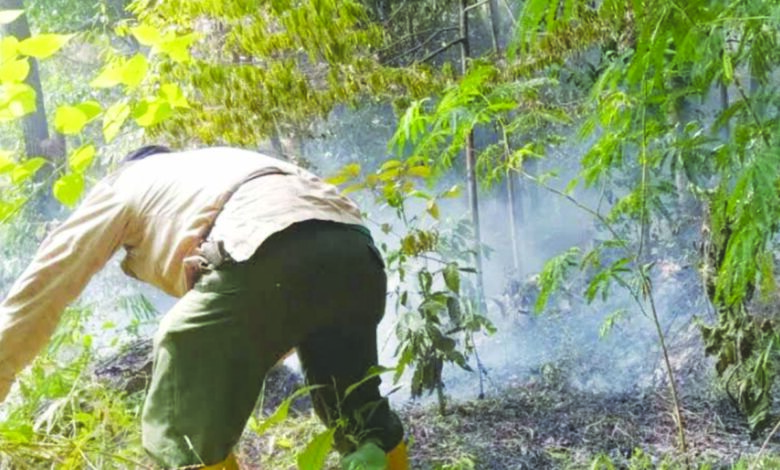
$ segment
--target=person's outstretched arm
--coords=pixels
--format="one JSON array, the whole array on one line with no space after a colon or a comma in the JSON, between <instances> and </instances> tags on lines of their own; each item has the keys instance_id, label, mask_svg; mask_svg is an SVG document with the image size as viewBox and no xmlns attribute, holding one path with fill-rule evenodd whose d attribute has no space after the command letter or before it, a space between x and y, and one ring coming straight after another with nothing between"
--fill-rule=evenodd
<instances>
[{"instance_id":1,"label":"person's outstretched arm","mask_svg":"<svg viewBox=\"0 0 780 470\"><path fill-rule=\"evenodd\" d=\"M7 297L0 305L0 401L4 400L17 373L31 362L49 340L65 307L79 296L93 274L102 268L121 244L128 218L127 211L109 184L101 182L95 187L71 216L47 236L30 264L12 287Z\"/></svg>"}]
</instances>

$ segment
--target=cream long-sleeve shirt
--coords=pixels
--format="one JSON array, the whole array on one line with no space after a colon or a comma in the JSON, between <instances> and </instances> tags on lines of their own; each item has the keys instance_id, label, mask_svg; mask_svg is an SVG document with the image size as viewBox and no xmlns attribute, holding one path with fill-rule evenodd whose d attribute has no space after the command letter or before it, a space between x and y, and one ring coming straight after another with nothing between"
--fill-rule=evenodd
<instances>
[{"instance_id":1,"label":"cream long-sleeve shirt","mask_svg":"<svg viewBox=\"0 0 780 470\"><path fill-rule=\"evenodd\" d=\"M16 282L0 306L0 401L5 397L17 373L33 359L48 341L64 308L79 296L91 277L122 247L126 252L121 268L129 275L151 284L176 297L184 295L191 287L198 271L189 263L206 233L211 229L209 238L222 242L227 252L237 261L247 260L267 237L297 222L314 219L361 224L359 209L335 188L295 165L257 153L233 148L210 148L198 150L155 155L127 164L95 186L76 210L44 240L31 263ZM279 169L282 173L250 178L270 168Z\"/></svg>"}]
</instances>

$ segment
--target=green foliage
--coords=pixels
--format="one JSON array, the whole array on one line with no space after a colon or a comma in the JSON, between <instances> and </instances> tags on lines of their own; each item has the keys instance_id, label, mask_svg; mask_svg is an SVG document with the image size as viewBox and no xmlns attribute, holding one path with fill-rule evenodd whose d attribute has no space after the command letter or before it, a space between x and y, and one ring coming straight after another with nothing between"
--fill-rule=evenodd
<instances>
[{"instance_id":1,"label":"green foliage","mask_svg":"<svg viewBox=\"0 0 780 470\"><path fill-rule=\"evenodd\" d=\"M567 61L583 48L602 49L584 114L581 136L595 141L583 158L581 179L588 185L621 183L627 190L613 205L607 220L619 230L632 224L641 227L639 238L623 238L638 245L640 254L645 247L652 213L669 218L678 208L679 181L685 181L708 203L712 234L710 254L705 257L710 297L719 312L719 325L703 328L708 352L719 357L718 373L737 366L742 373L730 377L738 401L755 427L766 420L776 352L773 328L761 328L746 308L756 286L774 290L774 266L765 260L771 259L771 242L778 231L778 181L776 129L780 115L761 103L774 95L766 80L780 58L772 45L777 42L776 27L780 17L778 6L756 1L715 2L655 2L651 9L642 2L533 2L525 3L513 50L524 55L547 55L549 60L532 62L537 73L548 67L566 67ZM711 122L696 121L690 114L691 97L706 97L722 84L730 86L734 94L728 108L719 109ZM594 280L614 277L606 272L595 274ZM588 298L595 296L599 284L591 284ZM723 139L723 128L733 130L727 139ZM749 91L745 81L753 79L754 89ZM633 292L647 295L641 286Z\"/></svg>"},{"instance_id":2,"label":"green foliage","mask_svg":"<svg viewBox=\"0 0 780 470\"><path fill-rule=\"evenodd\" d=\"M177 83L184 89L193 91L191 109L174 114L172 121L161 128L165 135L178 141L188 141L194 136L206 143L256 144L260 140L273 135L305 135L311 124L341 104L357 104L366 97L391 98L408 94L417 96L435 81L427 70L387 68L379 62L374 52L383 42L382 30L369 20L363 6L357 1L305 0L258 3L254 2L209 0L201 2L177 1L154 4L139 0L131 6L143 23L131 31L141 43L152 47L152 51L167 49L158 42L172 31L181 31L185 37L199 40L192 43L192 60L175 60L159 68L163 80Z\"/></svg>"},{"instance_id":3,"label":"green foliage","mask_svg":"<svg viewBox=\"0 0 780 470\"><path fill-rule=\"evenodd\" d=\"M361 446L358 450L342 459L341 470L385 470L387 463L386 455L383 450L373 443L368 443Z\"/></svg>"},{"instance_id":4,"label":"green foliage","mask_svg":"<svg viewBox=\"0 0 780 470\"><path fill-rule=\"evenodd\" d=\"M541 96L546 89L557 85L555 81L547 78L535 78L527 80L515 80L504 70L492 63L478 63L459 81L448 86L433 107L429 99L415 101L407 108L389 145L399 154L410 152L413 157L434 162L436 166L445 169L451 167L465 147L468 135L478 127L490 128L499 127L501 134L500 145L490 146L479 152L477 159L480 175L488 182L502 179L507 170L520 168L525 157L532 153L528 146L514 152L510 148L511 142L523 133L570 121L564 109L543 101ZM557 137L553 134L537 141L533 148L539 148L547 141L554 141Z\"/></svg>"},{"instance_id":5,"label":"green foliage","mask_svg":"<svg viewBox=\"0 0 780 470\"><path fill-rule=\"evenodd\" d=\"M545 264L540 274L539 284L541 288L534 309L536 313L540 313L546 306L552 292L558 290L560 285L567 277L573 267L577 266L576 259L580 254L580 249L576 247L572 247L565 252L548 260Z\"/></svg>"},{"instance_id":6,"label":"green foliage","mask_svg":"<svg viewBox=\"0 0 780 470\"><path fill-rule=\"evenodd\" d=\"M20 400L4 407L7 415L0 424L0 465L15 468L46 467L57 461L57 468L79 469L89 465L108 469L149 467L140 444L140 434L137 423L140 418L140 397L123 395L95 382L88 369L91 360L95 353L90 335L86 332L85 322L91 313L88 309L68 309L47 350L19 380Z\"/></svg>"}]
</instances>

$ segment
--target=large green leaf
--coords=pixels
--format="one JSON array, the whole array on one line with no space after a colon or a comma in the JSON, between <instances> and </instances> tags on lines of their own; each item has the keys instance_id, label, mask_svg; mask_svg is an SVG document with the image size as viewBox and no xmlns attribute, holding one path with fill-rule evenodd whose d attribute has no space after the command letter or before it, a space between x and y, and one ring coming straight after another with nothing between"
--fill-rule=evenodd
<instances>
[{"instance_id":1,"label":"large green leaf","mask_svg":"<svg viewBox=\"0 0 780 470\"><path fill-rule=\"evenodd\" d=\"M124 65L121 76L121 82L130 88L135 88L142 82L146 75L149 67L148 61L144 55L139 53L135 55Z\"/></svg>"},{"instance_id":2,"label":"large green leaf","mask_svg":"<svg viewBox=\"0 0 780 470\"><path fill-rule=\"evenodd\" d=\"M124 123L130 115L130 105L126 102L118 102L108 108L104 114L103 123L103 132L104 138L107 143L112 141L116 136Z\"/></svg>"},{"instance_id":3,"label":"large green leaf","mask_svg":"<svg viewBox=\"0 0 780 470\"><path fill-rule=\"evenodd\" d=\"M42 34L33 36L20 42L18 48L20 54L41 59L46 58L52 55L62 48L73 36L72 34Z\"/></svg>"},{"instance_id":4,"label":"large green leaf","mask_svg":"<svg viewBox=\"0 0 780 470\"><path fill-rule=\"evenodd\" d=\"M305 448L297 457L297 468L300 470L320 470L323 468L328 455L331 451L333 443L333 439L335 434L335 427L324 431L316 436L309 442Z\"/></svg>"},{"instance_id":5,"label":"large green leaf","mask_svg":"<svg viewBox=\"0 0 780 470\"><path fill-rule=\"evenodd\" d=\"M180 87L174 83L165 83L160 88L161 97L168 101L173 108L190 108L189 104Z\"/></svg>"},{"instance_id":6,"label":"large green leaf","mask_svg":"<svg viewBox=\"0 0 780 470\"><path fill-rule=\"evenodd\" d=\"M40 157L36 157L27 160L15 166L12 170L11 178L13 184L19 184L29 179L36 174L43 165L47 163L47 159Z\"/></svg>"},{"instance_id":7,"label":"large green leaf","mask_svg":"<svg viewBox=\"0 0 780 470\"><path fill-rule=\"evenodd\" d=\"M18 48L19 42L17 38L13 36L7 36L0 40L0 63L4 63L7 61L16 59L18 55Z\"/></svg>"},{"instance_id":8,"label":"large green leaf","mask_svg":"<svg viewBox=\"0 0 780 470\"><path fill-rule=\"evenodd\" d=\"M189 34L181 36L177 36L172 33L168 33L163 39L155 48L155 52L161 52L167 55L173 60L180 63L187 62L191 59L189 48L196 38L195 34Z\"/></svg>"},{"instance_id":9,"label":"large green leaf","mask_svg":"<svg viewBox=\"0 0 780 470\"><path fill-rule=\"evenodd\" d=\"M143 54L139 53L127 60L114 62L105 67L101 72L90 84L94 88L107 88L122 84L126 85L129 88L134 88L138 86L146 76L149 68L149 64L147 59Z\"/></svg>"},{"instance_id":10,"label":"large green leaf","mask_svg":"<svg viewBox=\"0 0 780 470\"><path fill-rule=\"evenodd\" d=\"M71 207L75 206L84 191L84 179L82 173L68 173L59 178L54 184L53 189L53 193L56 199L66 206Z\"/></svg>"},{"instance_id":11,"label":"large green leaf","mask_svg":"<svg viewBox=\"0 0 780 470\"><path fill-rule=\"evenodd\" d=\"M101 105L97 101L93 100L89 100L75 105L76 108L83 112L86 117L88 121L90 121L97 117L100 113L102 109Z\"/></svg>"},{"instance_id":12,"label":"large green leaf","mask_svg":"<svg viewBox=\"0 0 780 470\"><path fill-rule=\"evenodd\" d=\"M446 286L455 294L459 294L460 290L460 274L459 269L457 263L448 263L448 265L444 268L442 272L445 282Z\"/></svg>"},{"instance_id":13,"label":"large green leaf","mask_svg":"<svg viewBox=\"0 0 780 470\"><path fill-rule=\"evenodd\" d=\"M94 88L109 88L122 83L122 78L124 63L114 63L106 66L97 77L90 82L90 86Z\"/></svg>"},{"instance_id":14,"label":"large green leaf","mask_svg":"<svg viewBox=\"0 0 780 470\"><path fill-rule=\"evenodd\" d=\"M86 124L88 120L86 115L79 109L73 106L63 105L56 108L54 121L55 129L60 133L68 135L74 135L80 133L83 128Z\"/></svg>"},{"instance_id":15,"label":"large green leaf","mask_svg":"<svg viewBox=\"0 0 780 470\"><path fill-rule=\"evenodd\" d=\"M159 30L147 24L142 24L137 26L130 28L130 33L137 39L140 44L147 46L155 46L162 40L162 36Z\"/></svg>"},{"instance_id":16,"label":"large green leaf","mask_svg":"<svg viewBox=\"0 0 780 470\"><path fill-rule=\"evenodd\" d=\"M374 443L362 444L354 453L348 455L342 460L341 465L342 470L385 470L387 463L387 458L385 452Z\"/></svg>"},{"instance_id":17,"label":"large green leaf","mask_svg":"<svg viewBox=\"0 0 780 470\"><path fill-rule=\"evenodd\" d=\"M58 107L55 113L55 127L60 133L73 135L82 131L83 127L89 122L99 115L101 109L100 104L95 101L87 101L74 106L64 105Z\"/></svg>"},{"instance_id":18,"label":"large green leaf","mask_svg":"<svg viewBox=\"0 0 780 470\"><path fill-rule=\"evenodd\" d=\"M4 83L12 82L13 83L19 83L24 81L29 73L30 68L29 61L24 58L19 59L15 59L4 61L0 67L0 81Z\"/></svg>"},{"instance_id":19,"label":"large green leaf","mask_svg":"<svg viewBox=\"0 0 780 470\"><path fill-rule=\"evenodd\" d=\"M28 85L23 83L18 84L13 83L3 85L3 91L0 97L0 122L4 122L17 119L36 110L36 95L34 89Z\"/></svg>"},{"instance_id":20,"label":"large green leaf","mask_svg":"<svg viewBox=\"0 0 780 470\"><path fill-rule=\"evenodd\" d=\"M171 106L167 101L159 99L148 99L139 103L133 110L132 115L138 125L145 127L153 126L165 120L173 114L173 110Z\"/></svg>"},{"instance_id":21,"label":"large green leaf","mask_svg":"<svg viewBox=\"0 0 780 470\"><path fill-rule=\"evenodd\" d=\"M13 152L5 150L0 150L0 174L8 173L13 170L16 166L16 162L12 158Z\"/></svg>"},{"instance_id":22,"label":"large green leaf","mask_svg":"<svg viewBox=\"0 0 780 470\"><path fill-rule=\"evenodd\" d=\"M86 144L73 151L68 158L69 165L74 172L82 172L89 167L94 159L96 152L94 145L90 144Z\"/></svg>"}]
</instances>

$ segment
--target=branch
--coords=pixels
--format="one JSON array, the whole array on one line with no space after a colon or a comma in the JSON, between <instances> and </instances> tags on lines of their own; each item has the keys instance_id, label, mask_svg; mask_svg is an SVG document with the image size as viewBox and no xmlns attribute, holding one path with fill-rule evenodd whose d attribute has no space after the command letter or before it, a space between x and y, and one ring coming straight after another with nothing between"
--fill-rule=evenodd
<instances>
[{"instance_id":1,"label":"branch","mask_svg":"<svg viewBox=\"0 0 780 470\"><path fill-rule=\"evenodd\" d=\"M465 14L466 13L473 9L477 8L485 4L491 0L482 0L478 2L468 6L463 10Z\"/></svg>"},{"instance_id":2,"label":"branch","mask_svg":"<svg viewBox=\"0 0 780 470\"><path fill-rule=\"evenodd\" d=\"M436 56L444 52L450 48L463 42L466 38L461 37L448 43L436 50L432 52L418 62L426 62L432 59Z\"/></svg>"},{"instance_id":3,"label":"branch","mask_svg":"<svg viewBox=\"0 0 780 470\"><path fill-rule=\"evenodd\" d=\"M405 56L412 54L416 52L424 47L434 40L436 37L442 33L459 29L456 27L447 27L436 30L420 43L412 48L402 52L391 58L387 61L390 63L394 62Z\"/></svg>"},{"instance_id":4,"label":"branch","mask_svg":"<svg viewBox=\"0 0 780 470\"><path fill-rule=\"evenodd\" d=\"M771 147L770 137L768 136L761 120L757 114L750 98L745 91L739 79L735 75L734 82L738 91L746 105L752 117L759 129L761 135L767 147Z\"/></svg>"}]
</instances>

